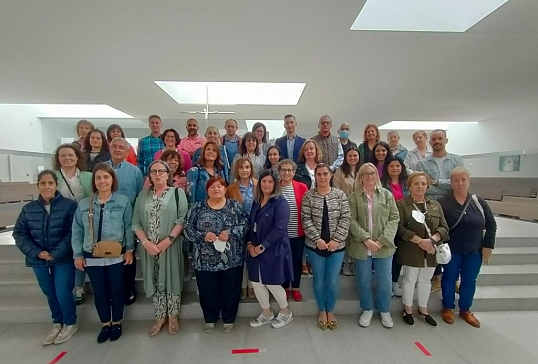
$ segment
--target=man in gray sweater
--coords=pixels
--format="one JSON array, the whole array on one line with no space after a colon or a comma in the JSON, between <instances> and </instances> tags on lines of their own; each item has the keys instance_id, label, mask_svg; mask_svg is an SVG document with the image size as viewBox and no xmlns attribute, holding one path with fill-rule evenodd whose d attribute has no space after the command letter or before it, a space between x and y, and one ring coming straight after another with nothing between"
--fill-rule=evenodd
<instances>
[{"instance_id":1,"label":"man in gray sweater","mask_svg":"<svg viewBox=\"0 0 538 364\"><path fill-rule=\"evenodd\" d=\"M344 156L343 149L338 136L331 135L332 120L327 114L320 117L318 125L319 131L317 135L311 138L313 140L317 142L322 152L322 162L330 166L331 171L334 172L342 164Z\"/></svg>"}]
</instances>

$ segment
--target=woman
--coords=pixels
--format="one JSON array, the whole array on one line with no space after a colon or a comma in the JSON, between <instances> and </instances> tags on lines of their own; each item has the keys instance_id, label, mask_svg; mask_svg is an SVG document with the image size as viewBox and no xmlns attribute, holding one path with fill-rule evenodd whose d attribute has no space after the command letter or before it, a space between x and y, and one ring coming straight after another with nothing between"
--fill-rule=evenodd
<instances>
[{"instance_id":1,"label":"woman","mask_svg":"<svg viewBox=\"0 0 538 364\"><path fill-rule=\"evenodd\" d=\"M164 144L164 149L156 152L154 156L154 161L160 160L163 153L168 150L177 151L181 155L182 165L183 169L181 170L186 174L188 170L192 167L191 159L189 154L179 148L179 144L181 140L178 133L175 129L166 129L160 137Z\"/></svg>"},{"instance_id":2,"label":"woman","mask_svg":"<svg viewBox=\"0 0 538 364\"><path fill-rule=\"evenodd\" d=\"M431 278L437 265L435 256L436 250L434 245L439 245L448 238L448 227L443 215L443 211L439 203L426 197L425 193L430 184L430 179L424 172L413 172L408 179L408 187L411 194L397 203L400 218L398 225L396 241L397 249L396 258L403 267L403 275L402 286L404 311L402 320L411 327L414 323L412 311L414 294L416 285L418 304L418 314L429 326L436 327L437 323L428 313L427 305L430 294Z\"/></svg>"},{"instance_id":3,"label":"woman","mask_svg":"<svg viewBox=\"0 0 538 364\"><path fill-rule=\"evenodd\" d=\"M480 323L470 310L476 289L476 282L482 263L487 264L494 248L497 225L491 209L484 199L475 195L470 195L468 191L470 186L470 176L468 170L462 167L452 169L450 177L452 190L438 200L442 207L448 225L450 229L450 238L448 242L452 255L451 261L445 265L442 280L442 300L443 306L442 319L449 324L454 324L454 315L452 311L455 307L454 303L455 297L455 283L461 275L461 280L458 303L460 316L469 324L476 328L480 327Z\"/></svg>"},{"instance_id":4,"label":"woman","mask_svg":"<svg viewBox=\"0 0 538 364\"><path fill-rule=\"evenodd\" d=\"M405 165L401 159L395 157L392 159L388 159L385 164L385 168L383 173L383 177L381 178L382 186L390 191L393 195L396 202L402 200L409 195L409 190L407 184L408 179ZM397 297L402 297L402 289L398 282L401 272L402 267L397 258L392 260L392 294ZM398 246L396 241L396 246Z\"/></svg>"},{"instance_id":5,"label":"woman","mask_svg":"<svg viewBox=\"0 0 538 364\"><path fill-rule=\"evenodd\" d=\"M226 178L228 178L230 174L230 166L229 162L228 153L225 147L221 144L221 140L218 128L214 126L209 126L206 130L205 135L206 141L211 141L217 143L219 147L224 167L223 167L225 174ZM195 165L198 161L200 157L202 150L202 146L195 151L195 152L192 158L192 163Z\"/></svg>"},{"instance_id":6,"label":"woman","mask_svg":"<svg viewBox=\"0 0 538 364\"><path fill-rule=\"evenodd\" d=\"M251 327L259 327L269 323L274 328L281 328L293 320L293 316L288 304L285 290L281 284L293 278L293 273L290 243L287 232L287 226L290 219L290 213L288 204L285 198L281 195L280 186L275 174L270 170L264 170L260 176L259 182L256 187L255 200L249 218L250 228L247 240L247 260L249 272L249 278L253 283L254 292L261 307L261 314L249 323ZM276 318L271 310L269 300L269 292L271 292L281 308Z\"/></svg>"},{"instance_id":7,"label":"woman","mask_svg":"<svg viewBox=\"0 0 538 364\"><path fill-rule=\"evenodd\" d=\"M165 150L161 155L160 161L166 162L170 168L173 179L172 183L174 187L180 188L186 191L187 183L186 175L183 171L184 169L182 164L183 160L182 156L177 151L173 150ZM143 189L150 189L150 178L146 177Z\"/></svg>"},{"instance_id":8,"label":"woman","mask_svg":"<svg viewBox=\"0 0 538 364\"><path fill-rule=\"evenodd\" d=\"M72 293L75 280L75 274L72 260L71 237L71 225L77 205L75 201L63 197L58 190L58 180L54 171L44 170L39 173L37 185L40 194L37 200L30 202L23 207L13 230L13 237L17 246L25 256L26 266L32 268L43 293L47 298L53 321L53 328L49 334L42 343L43 345L60 344L69 340L78 330L75 300Z\"/></svg>"},{"instance_id":9,"label":"woman","mask_svg":"<svg viewBox=\"0 0 538 364\"><path fill-rule=\"evenodd\" d=\"M161 331L168 317L169 334L174 335L179 331L179 318L184 269L181 234L188 208L187 201L184 190L173 186L173 174L167 163L162 161L153 161L148 167L150 189L141 191L136 200L133 221L133 229L140 242L138 249L141 262L144 280L144 289L147 297L153 296L156 322L149 331L150 338L156 335Z\"/></svg>"},{"instance_id":10,"label":"woman","mask_svg":"<svg viewBox=\"0 0 538 364\"><path fill-rule=\"evenodd\" d=\"M268 151L271 146L271 144L267 139L267 131L266 127L263 123L259 122L256 122L252 127L252 133L254 133L258 142L258 148L261 155L266 156Z\"/></svg>"},{"instance_id":11,"label":"woman","mask_svg":"<svg viewBox=\"0 0 538 364\"><path fill-rule=\"evenodd\" d=\"M193 205L197 202L201 202L207 200L207 191L205 188L206 183L211 177L218 176L222 177L226 179L224 172L222 159L219 146L216 142L206 141L203 147L201 156L197 163L187 172L187 195L190 205Z\"/></svg>"},{"instance_id":12,"label":"woman","mask_svg":"<svg viewBox=\"0 0 538 364\"><path fill-rule=\"evenodd\" d=\"M66 198L79 202L82 198L89 197L92 193L92 173L86 171L85 159L83 153L76 147L70 144L64 144L57 148L55 153L53 166L58 183L58 191ZM85 285L86 273L83 271L76 270L75 275L75 285L74 294L77 305L83 303L85 298Z\"/></svg>"},{"instance_id":13,"label":"woman","mask_svg":"<svg viewBox=\"0 0 538 364\"><path fill-rule=\"evenodd\" d=\"M282 155L281 151L279 147L275 145L268 147L266 154L266 159L264 165L264 169L270 169L277 173L277 177L279 178L278 172L279 168L279 163L282 159Z\"/></svg>"},{"instance_id":14,"label":"woman","mask_svg":"<svg viewBox=\"0 0 538 364\"><path fill-rule=\"evenodd\" d=\"M100 163L95 166L92 181L92 187L93 195L80 201L73 220L72 229L72 245L75 267L79 270L87 272L93 289L95 304L100 320L103 325L97 339L98 344L108 340L115 341L121 337L124 306L123 277L124 265L133 264L134 236L132 229L132 206L130 200L125 196L116 192L118 188L119 182L113 169L105 163ZM104 241L118 242L122 247L121 255L117 257L103 258L93 256L94 244Z\"/></svg>"},{"instance_id":15,"label":"woman","mask_svg":"<svg viewBox=\"0 0 538 364\"><path fill-rule=\"evenodd\" d=\"M242 157L246 157L250 158L254 166L254 177L258 179L260 175L264 168L265 159L265 155L260 153L258 141L254 133L248 132L243 135L242 141L239 147L239 152L235 156L233 160L232 167L238 159ZM232 182L237 176L232 175L231 180Z\"/></svg>"},{"instance_id":16,"label":"woman","mask_svg":"<svg viewBox=\"0 0 538 364\"><path fill-rule=\"evenodd\" d=\"M240 203L248 216L250 213L254 200L254 193L258 180L253 178L253 172L254 168L252 162L249 158L240 158L234 165L234 174L239 177L236 181L229 185L226 191L226 198L234 200ZM243 275L241 287L241 293L240 298L244 300L247 296L252 299L255 298L254 291L252 287L252 282L248 280L248 270L245 262L243 269Z\"/></svg>"},{"instance_id":17,"label":"woman","mask_svg":"<svg viewBox=\"0 0 538 364\"><path fill-rule=\"evenodd\" d=\"M420 160L430 156L432 153L428 146L428 135L424 130L420 130L413 133L412 137L415 144L416 148L408 152L404 162L411 170L418 170L417 165Z\"/></svg>"},{"instance_id":18,"label":"woman","mask_svg":"<svg viewBox=\"0 0 538 364\"><path fill-rule=\"evenodd\" d=\"M344 257L346 242L350 224L350 210L347 197L343 191L330 187L331 173L330 167L324 164L319 164L315 170L315 187L306 193L302 202L302 214L301 219L306 235L306 247L310 252L309 257L313 270L313 287L319 310L318 321L318 327L323 330L328 328L334 331L337 327L337 321L334 315L334 309L338 295L339 285L338 277Z\"/></svg>"},{"instance_id":19,"label":"woman","mask_svg":"<svg viewBox=\"0 0 538 364\"><path fill-rule=\"evenodd\" d=\"M335 172L333 178L333 183L334 187L341 190L348 196L358 187L358 171L362 163L360 159L360 154L358 148L355 146L351 146L346 150L343 163ZM344 261L342 267L342 273L347 276L356 275L353 259L348 254L344 254Z\"/></svg>"},{"instance_id":20,"label":"woman","mask_svg":"<svg viewBox=\"0 0 538 364\"><path fill-rule=\"evenodd\" d=\"M379 141L381 142L376 143L373 150L373 154L370 159L369 162L376 166L380 180L383 178L383 172L385 169L387 163L394 158L391 150L389 144L383 141Z\"/></svg>"},{"instance_id":21,"label":"woman","mask_svg":"<svg viewBox=\"0 0 538 364\"><path fill-rule=\"evenodd\" d=\"M359 168L359 188L348 197L351 211L350 236L346 249L348 254L355 259L360 299L360 305L363 310L359 320L359 325L363 327L369 327L373 315L374 301L372 286L373 275L372 264L374 269L377 282L377 308L380 312L383 326L387 328L393 328L393 323L390 312L391 290L391 273L392 257L396 249L394 239L398 226L399 214L394 198L390 192L381 186L376 167L370 163L366 163Z\"/></svg>"},{"instance_id":22,"label":"woman","mask_svg":"<svg viewBox=\"0 0 538 364\"><path fill-rule=\"evenodd\" d=\"M111 124L107 129L106 134L108 143L111 143L114 138L120 137L126 139L125 133L124 132L120 125L116 124ZM129 152L126 158L126 161L136 166L137 164L137 156L135 151L132 145L131 144Z\"/></svg>"},{"instance_id":23,"label":"woman","mask_svg":"<svg viewBox=\"0 0 538 364\"><path fill-rule=\"evenodd\" d=\"M206 201L196 203L189 212L185 233L188 239L194 242L194 252L193 257L201 307L203 311L205 322L204 331L208 333L213 331L216 323L221 316L223 321L223 331L228 334L232 331L238 310L243 272L244 252L244 240L248 227L248 218L246 212L237 201L226 198L226 182L221 176L215 176L210 178L206 185L208 197Z\"/></svg>"},{"instance_id":24,"label":"woman","mask_svg":"<svg viewBox=\"0 0 538 364\"><path fill-rule=\"evenodd\" d=\"M93 172L93 168L98 164L110 160L111 156L109 149L109 145L104 132L98 129L93 129L88 135L85 144L87 172Z\"/></svg>"},{"instance_id":25,"label":"woman","mask_svg":"<svg viewBox=\"0 0 538 364\"><path fill-rule=\"evenodd\" d=\"M297 166L297 170L294 179L307 185L308 188L310 189L314 187L315 180L314 176L315 176L314 170L318 163L321 163L322 157L322 153L320 148L318 144L313 140L307 140L300 149L298 161Z\"/></svg>"},{"instance_id":26,"label":"woman","mask_svg":"<svg viewBox=\"0 0 538 364\"><path fill-rule=\"evenodd\" d=\"M369 162L374 154L374 147L380 140L380 135L378 127L374 124L367 124L364 130L363 137L363 143L359 144L358 148L360 155L360 159L363 161Z\"/></svg>"},{"instance_id":27,"label":"woman","mask_svg":"<svg viewBox=\"0 0 538 364\"><path fill-rule=\"evenodd\" d=\"M78 147L81 152L86 152L85 145L86 147L86 140L90 132L95 129L94 125L90 122L87 120L79 120L77 123L76 127L76 131L78 138L77 140L72 143L73 146Z\"/></svg>"},{"instance_id":28,"label":"woman","mask_svg":"<svg viewBox=\"0 0 538 364\"><path fill-rule=\"evenodd\" d=\"M283 286L286 290L287 297L291 296L296 302L302 302L302 295L300 291L300 286L302 271L302 260L304 252L305 233L301 221L301 207L304 195L308 191L308 187L304 183L298 182L293 179L297 166L290 158L279 162L279 170L281 191L289 206L290 216L287 227L288 236L290 241L292 259L293 273L293 280L284 282Z\"/></svg>"}]
</instances>

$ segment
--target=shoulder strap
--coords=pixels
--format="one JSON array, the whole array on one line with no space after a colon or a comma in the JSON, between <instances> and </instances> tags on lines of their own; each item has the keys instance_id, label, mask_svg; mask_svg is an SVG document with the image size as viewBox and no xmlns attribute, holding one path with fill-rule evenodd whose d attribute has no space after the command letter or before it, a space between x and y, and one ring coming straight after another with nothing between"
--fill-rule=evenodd
<instances>
[{"instance_id":1,"label":"shoulder strap","mask_svg":"<svg viewBox=\"0 0 538 364\"><path fill-rule=\"evenodd\" d=\"M179 208L179 197L178 188L176 187L174 192L175 196L176 206L176 212Z\"/></svg>"},{"instance_id":2,"label":"shoulder strap","mask_svg":"<svg viewBox=\"0 0 538 364\"><path fill-rule=\"evenodd\" d=\"M91 239L93 244L95 244L94 234L93 223L93 201L94 195L92 194L89 198L89 213L88 211L89 226Z\"/></svg>"},{"instance_id":3,"label":"shoulder strap","mask_svg":"<svg viewBox=\"0 0 538 364\"><path fill-rule=\"evenodd\" d=\"M466 211L472 199L472 198L468 200L463 209L458 219L454 225L450 227L449 226L449 230L451 230L455 228L458 225Z\"/></svg>"},{"instance_id":4,"label":"shoulder strap","mask_svg":"<svg viewBox=\"0 0 538 364\"><path fill-rule=\"evenodd\" d=\"M64 175L62 171L60 169L60 176L61 174L63 181L64 179L64 182L68 188L72 196L75 197L75 196L72 190L70 185Z\"/></svg>"},{"instance_id":5,"label":"shoulder strap","mask_svg":"<svg viewBox=\"0 0 538 364\"><path fill-rule=\"evenodd\" d=\"M477 206L477 207L480 211L485 221L485 215L484 210L481 204L478 199L477 195L475 194L474 194L471 196L473 201L474 201Z\"/></svg>"}]
</instances>

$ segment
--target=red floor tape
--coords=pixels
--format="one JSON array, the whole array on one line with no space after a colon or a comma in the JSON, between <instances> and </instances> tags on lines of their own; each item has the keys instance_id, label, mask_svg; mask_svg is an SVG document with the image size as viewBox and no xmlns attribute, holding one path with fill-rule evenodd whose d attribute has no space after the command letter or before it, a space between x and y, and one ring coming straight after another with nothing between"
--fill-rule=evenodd
<instances>
[{"instance_id":1,"label":"red floor tape","mask_svg":"<svg viewBox=\"0 0 538 364\"><path fill-rule=\"evenodd\" d=\"M55 364L59 362L67 353L66 351L62 352L57 356L57 357L52 360L49 364Z\"/></svg>"},{"instance_id":2,"label":"red floor tape","mask_svg":"<svg viewBox=\"0 0 538 364\"><path fill-rule=\"evenodd\" d=\"M246 348L242 349L234 349L231 351L233 355L238 354L253 354L258 353L265 352L268 350L265 348L260 349L258 348Z\"/></svg>"},{"instance_id":3,"label":"red floor tape","mask_svg":"<svg viewBox=\"0 0 538 364\"><path fill-rule=\"evenodd\" d=\"M424 354L424 355L428 356L432 356L432 354L419 342L415 342L415 344Z\"/></svg>"}]
</instances>

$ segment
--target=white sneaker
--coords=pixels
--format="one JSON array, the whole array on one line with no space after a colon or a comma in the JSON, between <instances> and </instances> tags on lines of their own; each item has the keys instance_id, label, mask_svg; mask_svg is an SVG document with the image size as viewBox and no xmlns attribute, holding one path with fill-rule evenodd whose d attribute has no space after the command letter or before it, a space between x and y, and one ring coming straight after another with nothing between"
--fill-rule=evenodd
<instances>
[{"instance_id":1,"label":"white sneaker","mask_svg":"<svg viewBox=\"0 0 538 364\"><path fill-rule=\"evenodd\" d=\"M51 331L41 344L44 346L52 345L59 334L61 332L63 325L58 323L54 323Z\"/></svg>"},{"instance_id":2,"label":"white sneaker","mask_svg":"<svg viewBox=\"0 0 538 364\"><path fill-rule=\"evenodd\" d=\"M373 310L364 310L359 319L359 325L363 327L367 327L370 325L372 317L373 317Z\"/></svg>"},{"instance_id":3,"label":"white sneaker","mask_svg":"<svg viewBox=\"0 0 538 364\"><path fill-rule=\"evenodd\" d=\"M393 321L390 312L382 312L380 313L382 321L382 325L387 328L392 328L393 326Z\"/></svg>"},{"instance_id":4,"label":"white sneaker","mask_svg":"<svg viewBox=\"0 0 538 364\"><path fill-rule=\"evenodd\" d=\"M276 329L280 328L286 325L293 320L293 315L290 309L289 314L282 314L284 313L280 312L271 324L272 327Z\"/></svg>"},{"instance_id":5,"label":"white sneaker","mask_svg":"<svg viewBox=\"0 0 538 364\"><path fill-rule=\"evenodd\" d=\"M343 263L343 266L342 271L343 275L347 276L351 276L352 275L351 266L350 268L350 263Z\"/></svg>"},{"instance_id":6,"label":"white sneaker","mask_svg":"<svg viewBox=\"0 0 538 364\"><path fill-rule=\"evenodd\" d=\"M75 325L64 325L61 330L60 332L54 341L54 344L61 344L71 339L72 336L77 332L79 328L77 324L73 324Z\"/></svg>"},{"instance_id":7,"label":"white sneaker","mask_svg":"<svg viewBox=\"0 0 538 364\"><path fill-rule=\"evenodd\" d=\"M392 285L392 290L393 296L400 297L402 297L402 289L398 283L397 282L393 282Z\"/></svg>"},{"instance_id":8,"label":"white sneaker","mask_svg":"<svg viewBox=\"0 0 538 364\"><path fill-rule=\"evenodd\" d=\"M267 317L262 314L261 314L250 322L250 326L254 328L260 327L267 324L271 324L274 319L275 318L273 313L272 312L270 317Z\"/></svg>"}]
</instances>

